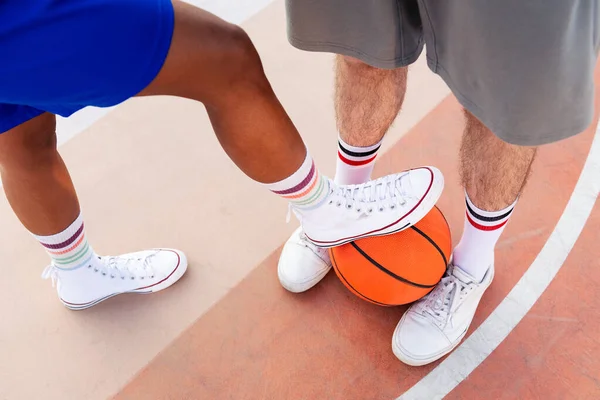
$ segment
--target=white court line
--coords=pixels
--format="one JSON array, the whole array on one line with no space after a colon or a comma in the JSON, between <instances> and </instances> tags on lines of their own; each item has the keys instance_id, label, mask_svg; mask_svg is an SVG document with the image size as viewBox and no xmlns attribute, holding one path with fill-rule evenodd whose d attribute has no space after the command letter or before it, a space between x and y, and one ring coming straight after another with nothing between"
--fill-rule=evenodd
<instances>
[{"instance_id":1,"label":"white court line","mask_svg":"<svg viewBox=\"0 0 600 400\"><path fill-rule=\"evenodd\" d=\"M473 372L510 333L529 311L543 293L559 271L577 240L588 219L600 192L600 124L596 132L588 157L572 195L558 223L548 240L527 271L506 297L485 321L452 353L432 371L396 400L427 400L442 399Z\"/></svg>"},{"instance_id":2,"label":"white court line","mask_svg":"<svg viewBox=\"0 0 600 400\"><path fill-rule=\"evenodd\" d=\"M240 24L247 20L272 3L275 0L184 0L186 2L211 12L229 22L237 24ZM87 107L67 118L57 117L57 134L59 146L65 143L85 130L112 111L116 107L106 108Z\"/></svg>"}]
</instances>

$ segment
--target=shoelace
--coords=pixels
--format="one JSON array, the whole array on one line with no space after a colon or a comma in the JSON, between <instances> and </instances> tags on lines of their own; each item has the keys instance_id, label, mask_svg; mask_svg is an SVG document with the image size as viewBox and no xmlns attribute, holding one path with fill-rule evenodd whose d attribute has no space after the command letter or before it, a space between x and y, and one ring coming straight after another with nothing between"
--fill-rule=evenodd
<instances>
[{"instance_id":1,"label":"shoelace","mask_svg":"<svg viewBox=\"0 0 600 400\"><path fill-rule=\"evenodd\" d=\"M106 270L102 270L102 266L98 271L103 275L112 278L120 277L122 279L128 278L133 279L140 278L138 279L153 278L154 276L154 270L151 263L151 259L159 252L155 252L143 257L135 257L114 256L100 257Z\"/></svg>"},{"instance_id":2,"label":"shoelace","mask_svg":"<svg viewBox=\"0 0 600 400\"><path fill-rule=\"evenodd\" d=\"M473 289L474 285L470 283L464 283L454 276L450 274L443 277L441 281L431 294L428 295L420 304L420 311L429 315L440 324L445 324L452 309L453 305L456 301L460 302Z\"/></svg>"},{"instance_id":3,"label":"shoelace","mask_svg":"<svg viewBox=\"0 0 600 400\"><path fill-rule=\"evenodd\" d=\"M151 259L159 252L155 252L142 257L108 256L104 257L100 257L100 263L94 266L90 264L87 268L93 269L95 273L98 272L103 276L107 276L113 279L117 278L126 279L142 279L154 277L154 270L151 263ZM51 279L53 288L59 281L58 269L51 263L44 270L42 274L42 279Z\"/></svg>"},{"instance_id":4,"label":"shoelace","mask_svg":"<svg viewBox=\"0 0 600 400\"><path fill-rule=\"evenodd\" d=\"M384 211L386 207L394 209L398 206L405 206L410 195L409 192L404 188L403 181L408 178L409 171L402 174L388 176L362 184L357 185L331 186L331 190L329 204L339 207L343 206L348 210L353 209L357 212L365 215L369 215L375 210ZM294 206L289 202L286 222L290 222L291 216Z\"/></svg>"},{"instance_id":5,"label":"shoelace","mask_svg":"<svg viewBox=\"0 0 600 400\"><path fill-rule=\"evenodd\" d=\"M370 213L376 210L383 211L386 207L393 209L398 206L405 206L408 193L403 186L403 180L408 177L408 173L404 173L399 176L388 176L363 184L338 187L334 192L330 200L330 204L334 204L339 207L342 205L348 209L354 209L358 212L363 212Z\"/></svg>"},{"instance_id":6,"label":"shoelace","mask_svg":"<svg viewBox=\"0 0 600 400\"><path fill-rule=\"evenodd\" d=\"M48 279L50 278L52 282L52 287L55 287L58 281L58 274L57 270L53 264L49 264L44 270L41 275L42 279Z\"/></svg>"}]
</instances>

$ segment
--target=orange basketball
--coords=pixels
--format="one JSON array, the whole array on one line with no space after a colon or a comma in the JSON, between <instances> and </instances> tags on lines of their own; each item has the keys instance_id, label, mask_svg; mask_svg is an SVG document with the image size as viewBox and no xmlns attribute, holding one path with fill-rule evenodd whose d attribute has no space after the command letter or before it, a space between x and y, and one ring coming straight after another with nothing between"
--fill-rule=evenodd
<instances>
[{"instance_id":1,"label":"orange basketball","mask_svg":"<svg viewBox=\"0 0 600 400\"><path fill-rule=\"evenodd\" d=\"M336 274L348 289L361 298L378 305L392 306L410 303L419 299L431 291L441 279L446 269L451 250L451 236L448 224L440 210L436 206L416 225L397 233L384 236L364 238L329 250L331 258Z\"/></svg>"}]
</instances>

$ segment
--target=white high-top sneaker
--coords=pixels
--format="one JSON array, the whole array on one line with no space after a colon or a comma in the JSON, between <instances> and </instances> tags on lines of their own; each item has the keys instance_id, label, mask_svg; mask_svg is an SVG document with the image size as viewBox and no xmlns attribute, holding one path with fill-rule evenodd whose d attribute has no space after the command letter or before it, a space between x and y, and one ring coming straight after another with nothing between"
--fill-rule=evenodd
<instances>
[{"instance_id":1,"label":"white high-top sneaker","mask_svg":"<svg viewBox=\"0 0 600 400\"><path fill-rule=\"evenodd\" d=\"M315 225L317 229L328 223L339 223L339 219L348 218L341 226L355 225L354 231L361 230L368 233L362 236L379 235L408 228L425 216L437 201L443 188L443 177L439 171L432 167L422 167L397 174L361 185L343 186L321 207L320 218L309 215L310 221L304 220L304 226ZM341 229L337 229L338 238L344 239L316 245L308 239L301 227L300 228L295 231L284 245L278 264L278 277L283 287L292 292L298 293L310 289L326 276L332 267L328 252L323 247L331 247L331 243L339 244L354 239L348 239L352 234L350 230L345 232ZM328 215L336 212L337 220ZM385 227L377 231L373 226Z\"/></svg>"},{"instance_id":2,"label":"white high-top sneaker","mask_svg":"<svg viewBox=\"0 0 600 400\"><path fill-rule=\"evenodd\" d=\"M427 364L437 360L449 353L458 345L465 336L475 314L478 305L485 291L491 284L494 274L494 266L490 266L481 282L476 282L474 278L456 266L450 265L446 274L433 291L413 305L406 311L395 330L392 341L392 349L397 358L408 365L419 366Z\"/></svg>"},{"instance_id":3,"label":"white high-top sneaker","mask_svg":"<svg viewBox=\"0 0 600 400\"><path fill-rule=\"evenodd\" d=\"M423 218L434 206L442 193L444 182L442 173L434 167L421 167L381 178L364 184L339 186L331 183L332 189L327 199L321 206L309 210L293 207L293 210L300 221L306 238L317 246L325 248L337 246L363 237L385 235L403 230L413 225Z\"/></svg>"},{"instance_id":4,"label":"white high-top sneaker","mask_svg":"<svg viewBox=\"0 0 600 400\"><path fill-rule=\"evenodd\" d=\"M64 270L52 265L48 266L41 275L45 279L52 278L53 286L56 284L59 299L68 308L74 310L80 310L91 307L111 297L125 293L136 293L145 294L162 290L170 286L182 277L187 268L187 260L185 255L178 250L166 249L154 249L117 256L108 256L93 258L88 265L72 270Z\"/></svg>"}]
</instances>

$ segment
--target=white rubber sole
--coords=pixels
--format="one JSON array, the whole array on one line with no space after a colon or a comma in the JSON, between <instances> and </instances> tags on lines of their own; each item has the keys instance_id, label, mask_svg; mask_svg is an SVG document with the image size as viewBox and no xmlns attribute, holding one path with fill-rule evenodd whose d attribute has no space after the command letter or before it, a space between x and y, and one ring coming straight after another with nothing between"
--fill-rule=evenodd
<instances>
[{"instance_id":1,"label":"white rubber sole","mask_svg":"<svg viewBox=\"0 0 600 400\"><path fill-rule=\"evenodd\" d=\"M392 225L366 233L358 235L352 237L330 242L316 241L307 236L307 239L314 244L322 248L330 248L340 246L344 244L349 243L362 238L370 237L383 236L402 231L409 228L417 223L427 215L431 211L438 201L443 191L444 185L444 181L443 174L437 168L429 167L420 167L432 170L433 176L432 184L428 194L423 199L419 205L409 214L402 218Z\"/></svg>"},{"instance_id":2,"label":"white rubber sole","mask_svg":"<svg viewBox=\"0 0 600 400\"><path fill-rule=\"evenodd\" d=\"M292 283L288 281L282 277L281 269L282 267L278 264L278 278L281 285L284 288L288 291L294 293L301 293L307 291L315 286L331 271L332 266L304 282L296 283Z\"/></svg>"},{"instance_id":3,"label":"white rubber sole","mask_svg":"<svg viewBox=\"0 0 600 400\"><path fill-rule=\"evenodd\" d=\"M74 311L78 311L90 308L104 301L121 294L133 293L136 294L149 294L163 290L169 287L175 283L184 275L187 270L188 263L185 254L177 250L171 249L159 249L175 252L179 258L179 264L169 276L158 283L145 287L123 292L112 293L102 298L95 299L87 303L73 303L67 302L61 298L60 299L61 303L67 308Z\"/></svg>"},{"instance_id":4,"label":"white rubber sole","mask_svg":"<svg viewBox=\"0 0 600 400\"><path fill-rule=\"evenodd\" d=\"M423 358L416 358L404 352L400 346L396 344L396 340L392 339L392 350L394 354L399 360L405 364L412 366L423 366L429 364L438 360L450 353L461 343L465 336L468 330L468 327L461 335L455 343L448 347L442 350L427 357ZM405 313L402 318L395 331L393 337L395 337L396 333L405 317L406 313Z\"/></svg>"}]
</instances>

